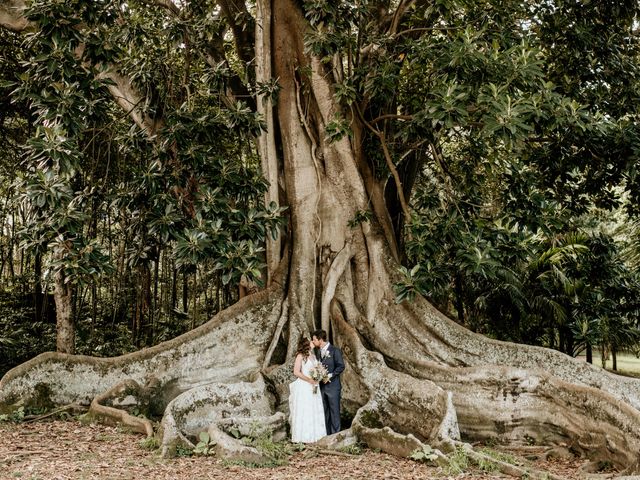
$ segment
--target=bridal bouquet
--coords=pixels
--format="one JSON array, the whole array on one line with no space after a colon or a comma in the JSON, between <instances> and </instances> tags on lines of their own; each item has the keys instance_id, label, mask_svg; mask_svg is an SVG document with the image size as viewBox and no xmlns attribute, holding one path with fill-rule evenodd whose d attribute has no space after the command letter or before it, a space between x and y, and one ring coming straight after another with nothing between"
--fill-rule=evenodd
<instances>
[{"instance_id":1,"label":"bridal bouquet","mask_svg":"<svg viewBox=\"0 0 640 480\"><path fill-rule=\"evenodd\" d=\"M318 382L327 382L330 380L330 376L325 366L321 363L317 363L310 371L310 377L314 380ZM313 394L317 393L318 386L314 384L313 389Z\"/></svg>"}]
</instances>

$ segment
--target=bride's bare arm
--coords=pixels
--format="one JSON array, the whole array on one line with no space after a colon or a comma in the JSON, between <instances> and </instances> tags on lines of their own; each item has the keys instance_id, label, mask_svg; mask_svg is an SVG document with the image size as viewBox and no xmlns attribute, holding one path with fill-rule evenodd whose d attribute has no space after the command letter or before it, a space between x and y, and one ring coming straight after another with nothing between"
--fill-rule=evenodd
<instances>
[{"instance_id":1,"label":"bride's bare arm","mask_svg":"<svg viewBox=\"0 0 640 480\"><path fill-rule=\"evenodd\" d=\"M318 384L313 379L303 374L301 368L302 368L303 356L300 354L298 354L295 359L293 372L295 376L313 385Z\"/></svg>"}]
</instances>

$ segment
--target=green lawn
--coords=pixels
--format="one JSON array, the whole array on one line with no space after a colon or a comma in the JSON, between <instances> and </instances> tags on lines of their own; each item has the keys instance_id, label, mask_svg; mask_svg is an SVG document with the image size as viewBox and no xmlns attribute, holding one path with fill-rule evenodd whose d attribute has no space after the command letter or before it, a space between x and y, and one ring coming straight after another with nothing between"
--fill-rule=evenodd
<instances>
[{"instance_id":1,"label":"green lawn","mask_svg":"<svg viewBox=\"0 0 640 480\"><path fill-rule=\"evenodd\" d=\"M634 376L640 376L640 359L631 353L619 353L617 356L617 363L618 373ZM602 366L600 356L600 352L594 350L593 355L593 365ZM606 369L612 370L611 356L606 363ZM586 361L585 355L581 355L576 358L578 358Z\"/></svg>"}]
</instances>

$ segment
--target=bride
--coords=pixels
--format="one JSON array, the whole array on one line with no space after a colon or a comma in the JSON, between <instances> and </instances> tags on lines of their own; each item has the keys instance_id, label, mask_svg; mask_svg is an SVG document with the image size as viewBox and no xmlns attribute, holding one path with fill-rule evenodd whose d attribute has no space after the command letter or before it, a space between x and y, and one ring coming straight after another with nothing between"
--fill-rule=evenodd
<instances>
[{"instance_id":1,"label":"bride","mask_svg":"<svg viewBox=\"0 0 640 480\"><path fill-rule=\"evenodd\" d=\"M295 443L301 442L306 443L312 443L327 435L326 431L323 404L318 383L310 377L311 370L318 362L313 354L313 345L310 339L302 337L298 343L293 373L298 378L290 384L289 406L290 410L291 440Z\"/></svg>"}]
</instances>

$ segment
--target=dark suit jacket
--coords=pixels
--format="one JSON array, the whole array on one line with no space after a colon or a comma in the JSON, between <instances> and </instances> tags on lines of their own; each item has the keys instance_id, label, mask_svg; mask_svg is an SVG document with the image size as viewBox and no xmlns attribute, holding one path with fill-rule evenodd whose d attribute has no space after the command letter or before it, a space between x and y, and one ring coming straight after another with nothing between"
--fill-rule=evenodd
<instances>
[{"instance_id":1,"label":"dark suit jacket","mask_svg":"<svg viewBox=\"0 0 640 480\"><path fill-rule=\"evenodd\" d=\"M341 389L340 374L345 370L345 366L341 351L331 343L328 348L328 355L322 358L320 349L316 349L316 355L318 359L326 368L329 373L332 374L330 382L326 384L321 383L321 388Z\"/></svg>"}]
</instances>

